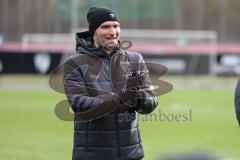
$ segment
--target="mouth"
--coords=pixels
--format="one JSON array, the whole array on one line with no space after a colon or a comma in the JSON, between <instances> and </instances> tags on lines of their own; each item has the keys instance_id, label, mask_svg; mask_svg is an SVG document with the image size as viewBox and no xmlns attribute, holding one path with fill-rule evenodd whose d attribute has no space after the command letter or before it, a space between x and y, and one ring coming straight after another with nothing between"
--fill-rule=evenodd
<instances>
[{"instance_id":1,"label":"mouth","mask_svg":"<svg viewBox=\"0 0 240 160\"><path fill-rule=\"evenodd\" d=\"M110 50L108 49L115 47L117 45L118 41L117 37L109 37L104 39L106 39L105 44L105 46L106 50Z\"/></svg>"},{"instance_id":2,"label":"mouth","mask_svg":"<svg viewBox=\"0 0 240 160\"><path fill-rule=\"evenodd\" d=\"M109 40L113 40L111 41L116 40L117 40L117 37L108 37L105 39Z\"/></svg>"}]
</instances>

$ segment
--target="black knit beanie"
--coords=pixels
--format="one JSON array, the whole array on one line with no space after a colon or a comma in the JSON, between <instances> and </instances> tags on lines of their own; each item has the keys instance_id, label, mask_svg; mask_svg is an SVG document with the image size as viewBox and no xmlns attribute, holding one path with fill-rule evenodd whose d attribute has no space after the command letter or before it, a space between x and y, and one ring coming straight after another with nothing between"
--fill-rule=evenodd
<instances>
[{"instance_id":1,"label":"black knit beanie","mask_svg":"<svg viewBox=\"0 0 240 160\"><path fill-rule=\"evenodd\" d=\"M96 29L103 23L107 21L119 21L118 17L117 17L116 13L115 13L108 8L98 7L93 7L89 9L87 14L87 18L89 25L89 31L92 37L93 35L94 34Z\"/></svg>"}]
</instances>

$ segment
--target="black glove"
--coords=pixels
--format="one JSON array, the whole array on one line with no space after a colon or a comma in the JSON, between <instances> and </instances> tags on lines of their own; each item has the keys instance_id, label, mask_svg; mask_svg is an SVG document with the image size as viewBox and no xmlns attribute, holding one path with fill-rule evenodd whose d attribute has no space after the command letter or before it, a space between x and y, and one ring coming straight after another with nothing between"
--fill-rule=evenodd
<instances>
[{"instance_id":1,"label":"black glove","mask_svg":"<svg viewBox=\"0 0 240 160\"><path fill-rule=\"evenodd\" d=\"M137 104L137 96L139 93L139 87L141 83L142 77L140 76L136 77L135 75L130 77L129 78L126 83L124 87L119 94L120 100L124 103L128 105L130 107L135 107Z\"/></svg>"},{"instance_id":2,"label":"black glove","mask_svg":"<svg viewBox=\"0 0 240 160\"><path fill-rule=\"evenodd\" d=\"M151 96L145 91L139 91L139 93L137 97L137 102L136 109L139 113L143 114L147 114L151 112L155 109L158 104L157 97L155 96Z\"/></svg>"}]
</instances>

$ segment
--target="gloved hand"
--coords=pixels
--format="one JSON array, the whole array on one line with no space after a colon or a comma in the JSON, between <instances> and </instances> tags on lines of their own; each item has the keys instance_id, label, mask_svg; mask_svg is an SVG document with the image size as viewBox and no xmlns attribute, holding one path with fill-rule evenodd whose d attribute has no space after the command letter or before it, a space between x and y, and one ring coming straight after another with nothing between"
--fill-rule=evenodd
<instances>
[{"instance_id":1,"label":"gloved hand","mask_svg":"<svg viewBox=\"0 0 240 160\"><path fill-rule=\"evenodd\" d=\"M140 76L136 77L138 76L131 76L127 81L124 87L119 94L120 100L124 103L128 105L130 107L135 107L137 104L137 96L139 93L139 85L140 87L142 77Z\"/></svg>"},{"instance_id":2,"label":"gloved hand","mask_svg":"<svg viewBox=\"0 0 240 160\"><path fill-rule=\"evenodd\" d=\"M137 102L136 109L139 113L143 114L147 114L153 111L158 104L157 97L155 96L151 96L145 91L139 91L139 93L137 97Z\"/></svg>"},{"instance_id":3,"label":"gloved hand","mask_svg":"<svg viewBox=\"0 0 240 160\"><path fill-rule=\"evenodd\" d=\"M147 89L150 87L144 86L136 86L138 87L133 87L130 89L125 89L125 92L122 92L120 95L122 101L130 107L135 107L135 108L139 113L143 114L147 114L151 112L155 109L158 104L157 97L153 94L151 90Z\"/></svg>"},{"instance_id":4,"label":"gloved hand","mask_svg":"<svg viewBox=\"0 0 240 160\"><path fill-rule=\"evenodd\" d=\"M137 97L138 91L136 90L126 90L122 92L119 94L119 96L121 101L126 104L130 107L135 107L137 104L136 95Z\"/></svg>"}]
</instances>

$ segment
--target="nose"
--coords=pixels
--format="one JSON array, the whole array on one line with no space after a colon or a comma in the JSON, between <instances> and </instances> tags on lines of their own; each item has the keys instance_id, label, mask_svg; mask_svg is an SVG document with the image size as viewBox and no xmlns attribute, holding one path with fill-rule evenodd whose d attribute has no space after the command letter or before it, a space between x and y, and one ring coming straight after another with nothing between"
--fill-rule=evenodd
<instances>
[{"instance_id":1,"label":"nose","mask_svg":"<svg viewBox=\"0 0 240 160\"><path fill-rule=\"evenodd\" d=\"M109 30L109 34L112 35L116 35L117 31L114 27L110 27Z\"/></svg>"}]
</instances>

